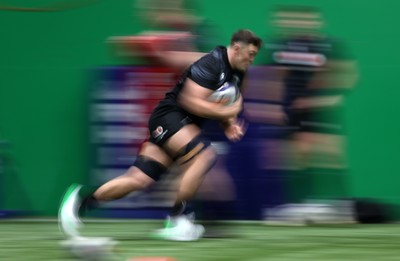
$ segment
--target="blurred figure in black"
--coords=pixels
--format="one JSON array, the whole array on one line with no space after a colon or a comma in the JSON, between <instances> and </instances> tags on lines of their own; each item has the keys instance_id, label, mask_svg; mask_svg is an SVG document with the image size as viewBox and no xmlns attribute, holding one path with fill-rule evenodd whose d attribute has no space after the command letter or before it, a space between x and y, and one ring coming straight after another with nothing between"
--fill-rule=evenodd
<instances>
[{"instance_id":1,"label":"blurred figure in black","mask_svg":"<svg viewBox=\"0 0 400 261\"><path fill-rule=\"evenodd\" d=\"M280 76L283 90L282 105L286 123L291 131L290 137L292 152L294 159L286 163L292 165L291 169L295 169L290 177L288 202L297 202L312 198L328 199L334 197L345 196L347 192L343 175L347 168L344 152L345 140L345 130L344 121L342 117L345 95L354 85L356 77L354 60L350 58L342 43L336 39L325 36L322 29L325 23L320 11L313 7L295 6L280 6L274 10L271 21L273 28L277 30L274 39L266 43L267 52L270 58L268 63L273 66ZM318 188L314 183L325 184ZM332 190L328 191L329 186Z\"/></svg>"}]
</instances>

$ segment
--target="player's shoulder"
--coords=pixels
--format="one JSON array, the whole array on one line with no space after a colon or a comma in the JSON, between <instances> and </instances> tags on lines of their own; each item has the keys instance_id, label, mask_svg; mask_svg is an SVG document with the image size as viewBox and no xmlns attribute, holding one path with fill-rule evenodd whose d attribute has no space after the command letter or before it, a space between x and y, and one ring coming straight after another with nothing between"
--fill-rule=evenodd
<instances>
[{"instance_id":1,"label":"player's shoulder","mask_svg":"<svg viewBox=\"0 0 400 261\"><path fill-rule=\"evenodd\" d=\"M192 64L191 68L191 72L200 70L201 71L211 71L216 72L220 70L220 67L223 67L224 62L223 49L225 47L219 46L218 46L205 55L203 56L198 60Z\"/></svg>"},{"instance_id":2,"label":"player's shoulder","mask_svg":"<svg viewBox=\"0 0 400 261\"><path fill-rule=\"evenodd\" d=\"M217 46L212 50L211 50L209 54L215 58L218 59L222 59L220 60L224 59L224 55L225 57L227 53L227 48L224 46Z\"/></svg>"},{"instance_id":3,"label":"player's shoulder","mask_svg":"<svg viewBox=\"0 0 400 261\"><path fill-rule=\"evenodd\" d=\"M223 62L224 60L224 56L226 53L226 47L222 46L217 46L208 53L198 60L197 63L214 63Z\"/></svg>"}]
</instances>

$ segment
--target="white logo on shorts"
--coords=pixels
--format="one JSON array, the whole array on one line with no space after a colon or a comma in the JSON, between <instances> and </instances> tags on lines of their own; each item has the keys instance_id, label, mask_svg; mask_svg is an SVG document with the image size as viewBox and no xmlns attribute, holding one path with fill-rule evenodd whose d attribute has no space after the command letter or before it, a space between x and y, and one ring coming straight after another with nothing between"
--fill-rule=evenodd
<instances>
[{"instance_id":1,"label":"white logo on shorts","mask_svg":"<svg viewBox=\"0 0 400 261\"><path fill-rule=\"evenodd\" d=\"M162 126L158 126L152 133L153 138L159 140L161 140L168 131L169 130L164 130Z\"/></svg>"},{"instance_id":2,"label":"white logo on shorts","mask_svg":"<svg viewBox=\"0 0 400 261\"><path fill-rule=\"evenodd\" d=\"M162 126L158 126L152 133L153 138L157 138L158 137L162 134L163 130Z\"/></svg>"}]
</instances>

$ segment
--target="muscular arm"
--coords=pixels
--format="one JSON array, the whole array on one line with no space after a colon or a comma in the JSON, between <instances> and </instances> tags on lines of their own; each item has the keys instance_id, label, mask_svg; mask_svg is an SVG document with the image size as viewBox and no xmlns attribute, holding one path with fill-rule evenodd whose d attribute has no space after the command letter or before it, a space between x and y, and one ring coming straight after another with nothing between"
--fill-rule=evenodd
<instances>
[{"instance_id":1,"label":"muscular arm","mask_svg":"<svg viewBox=\"0 0 400 261\"><path fill-rule=\"evenodd\" d=\"M217 103L209 100L209 96L212 94L212 90L201 86L192 80L188 78L186 81L182 91L180 94L179 101L183 108L189 112L195 115L206 118L222 120L229 118L235 117L240 111L242 107L242 98L240 97L236 102L229 106L226 106L220 103Z\"/></svg>"}]
</instances>

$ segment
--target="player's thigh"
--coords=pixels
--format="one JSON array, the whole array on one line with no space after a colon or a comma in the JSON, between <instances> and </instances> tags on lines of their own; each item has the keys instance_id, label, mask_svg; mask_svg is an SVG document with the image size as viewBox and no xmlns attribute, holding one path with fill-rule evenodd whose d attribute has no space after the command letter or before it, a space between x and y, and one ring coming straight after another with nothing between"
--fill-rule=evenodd
<instances>
[{"instance_id":1,"label":"player's thigh","mask_svg":"<svg viewBox=\"0 0 400 261\"><path fill-rule=\"evenodd\" d=\"M139 155L153 160L161 164L167 168L171 165L173 161L172 160L170 156L166 153L166 151L159 146L151 142L148 141L143 144L139 153Z\"/></svg>"},{"instance_id":2,"label":"player's thigh","mask_svg":"<svg viewBox=\"0 0 400 261\"><path fill-rule=\"evenodd\" d=\"M201 134L201 130L197 125L193 124L187 124L189 125L185 125L181 128L175 133L165 142L164 147L166 150L170 152L170 154L175 156L179 152L187 145Z\"/></svg>"}]
</instances>

